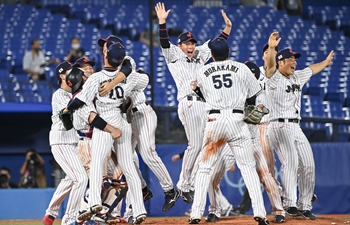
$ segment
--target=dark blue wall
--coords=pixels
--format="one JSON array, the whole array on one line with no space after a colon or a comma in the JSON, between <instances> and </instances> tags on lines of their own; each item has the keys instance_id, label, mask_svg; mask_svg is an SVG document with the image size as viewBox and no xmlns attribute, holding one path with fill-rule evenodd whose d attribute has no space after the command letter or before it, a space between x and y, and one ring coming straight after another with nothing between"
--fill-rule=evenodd
<instances>
[{"instance_id":1,"label":"dark blue wall","mask_svg":"<svg viewBox=\"0 0 350 225\"><path fill-rule=\"evenodd\" d=\"M313 205L313 212L317 214L350 214L350 143L318 143L312 145L316 167L316 185L315 192L318 196L318 200ZM53 193L54 189L26 189L0 190L0 198L2 203L0 204L0 219L37 219L42 217ZM154 192L154 197L146 203L146 206L149 216L183 216L186 211L190 210L190 205L179 199L174 208L165 213L161 211L162 206L164 202L164 195L157 179L142 163L141 168L150 188ZM235 172L228 172L225 176L221 184L222 192L234 206L237 206L241 199L245 188L238 168ZM186 145L157 145L158 153L167 167L174 183L177 182L181 167L181 161L174 163L171 160L171 156L175 154L180 153L185 149ZM21 162L16 164L18 168L23 160L18 156L1 157L0 160L0 165L18 161ZM268 213L271 209L269 201L265 192L264 193L265 206ZM35 207L17 207L20 205L26 205L28 202L35 203ZM276 163L279 173L280 180L280 164ZM64 205L61 209L61 214L64 210ZM251 209L248 214L252 213ZM2 204L5 202L10 204Z\"/></svg>"}]
</instances>

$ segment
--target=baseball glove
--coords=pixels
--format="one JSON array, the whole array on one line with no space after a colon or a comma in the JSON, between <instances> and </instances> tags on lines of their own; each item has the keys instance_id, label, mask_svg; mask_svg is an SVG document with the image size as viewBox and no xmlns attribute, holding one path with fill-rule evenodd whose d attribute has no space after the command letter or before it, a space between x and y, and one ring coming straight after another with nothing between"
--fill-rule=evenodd
<instances>
[{"instance_id":1,"label":"baseball glove","mask_svg":"<svg viewBox=\"0 0 350 225\"><path fill-rule=\"evenodd\" d=\"M130 97L126 97L126 98L123 102L121 106L121 109L122 113L126 113L126 118L128 123L131 123L132 119L132 110L133 106L132 99Z\"/></svg>"},{"instance_id":2,"label":"baseball glove","mask_svg":"<svg viewBox=\"0 0 350 225\"><path fill-rule=\"evenodd\" d=\"M64 109L62 109L59 114L59 117L63 124L63 125L67 131L73 128L73 122L72 124L73 119L73 116L71 112L64 112L63 113Z\"/></svg>"},{"instance_id":3,"label":"baseball glove","mask_svg":"<svg viewBox=\"0 0 350 225\"><path fill-rule=\"evenodd\" d=\"M247 123L254 124L258 124L261 120L264 115L264 113L261 109L256 106L252 105L249 105L245 107L245 114L244 121Z\"/></svg>"}]
</instances>

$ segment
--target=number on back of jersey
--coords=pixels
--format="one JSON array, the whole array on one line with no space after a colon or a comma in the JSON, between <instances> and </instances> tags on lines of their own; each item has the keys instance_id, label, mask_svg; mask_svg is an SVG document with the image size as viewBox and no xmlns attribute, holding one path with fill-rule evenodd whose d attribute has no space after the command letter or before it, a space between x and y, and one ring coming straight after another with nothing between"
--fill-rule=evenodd
<instances>
[{"instance_id":1,"label":"number on back of jersey","mask_svg":"<svg viewBox=\"0 0 350 225\"><path fill-rule=\"evenodd\" d=\"M112 99L117 99L124 98L124 91L122 87L118 86L117 86L111 90L109 94L109 98Z\"/></svg>"}]
</instances>

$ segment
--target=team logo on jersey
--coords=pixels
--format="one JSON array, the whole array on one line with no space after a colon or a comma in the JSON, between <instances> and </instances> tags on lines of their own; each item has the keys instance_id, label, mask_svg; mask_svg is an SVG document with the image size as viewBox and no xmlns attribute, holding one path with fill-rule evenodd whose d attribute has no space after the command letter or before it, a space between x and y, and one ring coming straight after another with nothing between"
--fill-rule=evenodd
<instances>
[{"instance_id":1,"label":"team logo on jersey","mask_svg":"<svg viewBox=\"0 0 350 225\"><path fill-rule=\"evenodd\" d=\"M296 91L300 92L301 90L300 85L294 84L292 86L288 85L287 86L286 92L288 93L293 92L294 93Z\"/></svg>"},{"instance_id":2,"label":"team logo on jersey","mask_svg":"<svg viewBox=\"0 0 350 225\"><path fill-rule=\"evenodd\" d=\"M193 58L186 57L186 61L189 63L198 63L199 65L200 61L200 58L197 59Z\"/></svg>"}]
</instances>

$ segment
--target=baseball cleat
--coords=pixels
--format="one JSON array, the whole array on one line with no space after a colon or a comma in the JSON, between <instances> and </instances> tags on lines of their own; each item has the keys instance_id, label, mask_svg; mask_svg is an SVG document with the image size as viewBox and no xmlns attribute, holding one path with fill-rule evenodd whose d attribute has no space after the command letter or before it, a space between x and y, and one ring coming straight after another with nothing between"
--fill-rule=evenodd
<instances>
[{"instance_id":1,"label":"baseball cleat","mask_svg":"<svg viewBox=\"0 0 350 225\"><path fill-rule=\"evenodd\" d=\"M174 206L180 195L178 191L173 188L172 190L165 192L165 202L163 206L162 211L165 212L169 210Z\"/></svg>"},{"instance_id":2,"label":"baseball cleat","mask_svg":"<svg viewBox=\"0 0 350 225\"><path fill-rule=\"evenodd\" d=\"M140 224L144 221L146 220L146 214L142 214L138 216L134 219L133 219L132 223L133 221L133 224Z\"/></svg>"},{"instance_id":3,"label":"baseball cleat","mask_svg":"<svg viewBox=\"0 0 350 225\"><path fill-rule=\"evenodd\" d=\"M202 219L196 218L190 218L189 220L189 224L199 224L201 220Z\"/></svg>"},{"instance_id":4,"label":"baseball cleat","mask_svg":"<svg viewBox=\"0 0 350 225\"><path fill-rule=\"evenodd\" d=\"M53 225L55 219L56 218L48 214L47 215L46 214L42 220L43 224L46 225Z\"/></svg>"},{"instance_id":5,"label":"baseball cleat","mask_svg":"<svg viewBox=\"0 0 350 225\"><path fill-rule=\"evenodd\" d=\"M211 213L209 214L208 215L205 220L207 221L205 222L214 222L218 220L220 218L215 215L216 214Z\"/></svg>"},{"instance_id":6,"label":"baseball cleat","mask_svg":"<svg viewBox=\"0 0 350 225\"><path fill-rule=\"evenodd\" d=\"M229 216L230 212L233 208L232 204L231 206L230 204L229 207L225 209L222 209L221 212L221 216Z\"/></svg>"},{"instance_id":7,"label":"baseball cleat","mask_svg":"<svg viewBox=\"0 0 350 225\"><path fill-rule=\"evenodd\" d=\"M304 218L312 220L316 220L316 216L309 210L303 210L305 211L300 211L300 212Z\"/></svg>"},{"instance_id":8,"label":"baseball cleat","mask_svg":"<svg viewBox=\"0 0 350 225\"><path fill-rule=\"evenodd\" d=\"M276 223L281 223L285 222L285 217L282 215L276 215L274 218L273 222Z\"/></svg>"},{"instance_id":9,"label":"baseball cleat","mask_svg":"<svg viewBox=\"0 0 350 225\"><path fill-rule=\"evenodd\" d=\"M194 191L185 192L181 191L180 190L180 195L183 201L187 202L188 203L193 203L194 193Z\"/></svg>"},{"instance_id":10,"label":"baseball cleat","mask_svg":"<svg viewBox=\"0 0 350 225\"><path fill-rule=\"evenodd\" d=\"M289 207L286 211L289 216L302 216L301 212L295 207Z\"/></svg>"},{"instance_id":11,"label":"baseball cleat","mask_svg":"<svg viewBox=\"0 0 350 225\"><path fill-rule=\"evenodd\" d=\"M93 219L94 219L94 221L99 223L102 222L106 223L107 224L112 224L110 225L120 223L120 219L112 216L108 213L102 214L99 213L95 215Z\"/></svg>"},{"instance_id":12,"label":"baseball cleat","mask_svg":"<svg viewBox=\"0 0 350 225\"><path fill-rule=\"evenodd\" d=\"M318 198L316 194L313 194L313 196L311 200L311 202L315 202Z\"/></svg>"},{"instance_id":13,"label":"baseball cleat","mask_svg":"<svg viewBox=\"0 0 350 225\"><path fill-rule=\"evenodd\" d=\"M83 210L80 214L77 219L80 221L84 221L88 220L95 214L99 212L103 209L102 205L95 205L91 207L86 210Z\"/></svg>"},{"instance_id":14,"label":"baseball cleat","mask_svg":"<svg viewBox=\"0 0 350 225\"><path fill-rule=\"evenodd\" d=\"M268 220L265 218L259 217L261 216L257 216L253 218L255 219L254 220L258 222L258 225L269 225L270 224Z\"/></svg>"},{"instance_id":15,"label":"baseball cleat","mask_svg":"<svg viewBox=\"0 0 350 225\"><path fill-rule=\"evenodd\" d=\"M153 197L153 194L151 190L146 186L146 187L142 189L143 197L143 201L145 202Z\"/></svg>"}]
</instances>

